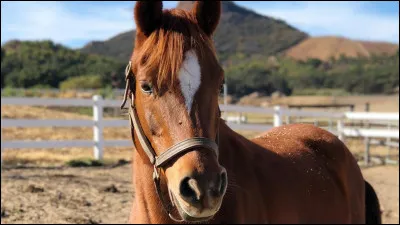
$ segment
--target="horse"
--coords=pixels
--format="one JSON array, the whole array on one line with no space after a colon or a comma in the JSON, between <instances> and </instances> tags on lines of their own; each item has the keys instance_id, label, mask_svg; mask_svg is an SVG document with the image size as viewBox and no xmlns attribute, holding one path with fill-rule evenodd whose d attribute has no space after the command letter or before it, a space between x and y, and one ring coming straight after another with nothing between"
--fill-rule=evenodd
<instances>
[{"instance_id":1,"label":"horse","mask_svg":"<svg viewBox=\"0 0 400 225\"><path fill-rule=\"evenodd\" d=\"M134 7L134 19L136 26L136 36L132 55L126 68L126 89L122 109L128 101L132 140L135 148L132 161L134 198L129 219L129 223L294 223L381 223L379 201L373 187L365 180L355 159L347 147L332 133L312 125L300 124L283 125L271 129L252 139L248 139L232 130L221 117L218 101L220 90L224 82L224 72L218 60L212 38L220 20L222 4L218 1L196 2L191 10L173 9L163 9L162 1L137 1Z\"/></svg>"}]
</instances>

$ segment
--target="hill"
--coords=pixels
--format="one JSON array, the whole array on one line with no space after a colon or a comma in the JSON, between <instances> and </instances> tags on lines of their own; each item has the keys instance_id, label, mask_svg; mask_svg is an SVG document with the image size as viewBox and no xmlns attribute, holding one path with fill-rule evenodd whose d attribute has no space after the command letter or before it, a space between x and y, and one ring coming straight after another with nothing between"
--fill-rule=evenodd
<instances>
[{"instance_id":1,"label":"hill","mask_svg":"<svg viewBox=\"0 0 400 225\"><path fill-rule=\"evenodd\" d=\"M104 87L112 85L113 74L123 74L125 65L112 58L94 55L90 55L73 50L59 44L56 44L51 41L18 41L14 40L6 43L1 47L1 86L28 88L36 86L58 88L62 82L75 77L86 76L96 77L97 82L96 86ZM123 86L123 75L118 77L122 86ZM88 80L86 81L78 85L84 85Z\"/></svg>"},{"instance_id":2,"label":"hill","mask_svg":"<svg viewBox=\"0 0 400 225\"><path fill-rule=\"evenodd\" d=\"M216 48L221 61L224 62L228 59L238 57L245 58L250 56L263 55L274 55L287 49L295 45L309 36L307 34L287 24L283 21L260 15L250 10L240 7L233 2L229 1L222 1L222 11L221 20L216 31L214 38ZM96 54L114 57L125 62L128 60L132 52L135 35L134 31L128 31L105 41L95 41L88 44L80 50L84 53ZM193 1L178 2L177 8L188 10L192 7Z\"/></svg>"},{"instance_id":3,"label":"hill","mask_svg":"<svg viewBox=\"0 0 400 225\"><path fill-rule=\"evenodd\" d=\"M332 57L337 59L343 55L347 57L370 57L373 55L385 55L383 54L391 55L395 54L399 47L395 44L383 42L377 42L357 41L342 37L328 36L324 36L322 37L311 37L304 40L300 43L287 50L285 53L286 56L293 58L297 60L306 60L310 58L314 58L326 61L330 60Z\"/></svg>"},{"instance_id":4,"label":"hill","mask_svg":"<svg viewBox=\"0 0 400 225\"><path fill-rule=\"evenodd\" d=\"M391 55L396 54L399 48L399 45L391 43L385 42L379 42L363 41L359 41L370 54L370 55L374 54L379 55L386 54Z\"/></svg>"}]
</instances>

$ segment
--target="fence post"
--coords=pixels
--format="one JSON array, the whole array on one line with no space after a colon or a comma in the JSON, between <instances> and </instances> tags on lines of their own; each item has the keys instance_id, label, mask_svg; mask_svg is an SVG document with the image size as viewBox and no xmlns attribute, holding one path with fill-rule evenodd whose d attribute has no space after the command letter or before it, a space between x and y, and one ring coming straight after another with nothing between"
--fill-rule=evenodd
<instances>
[{"instance_id":1,"label":"fence post","mask_svg":"<svg viewBox=\"0 0 400 225\"><path fill-rule=\"evenodd\" d=\"M94 139L94 156L96 160L102 160L103 158L103 149L104 145L103 134L103 126L102 122L103 118L103 100L101 96L100 95L96 95L92 97L94 102L93 107L93 115L94 125L93 129Z\"/></svg>"},{"instance_id":2,"label":"fence post","mask_svg":"<svg viewBox=\"0 0 400 225\"><path fill-rule=\"evenodd\" d=\"M337 131L339 140L340 140L344 143L345 141L343 132L344 126L344 124L343 119L340 118L337 122Z\"/></svg>"},{"instance_id":3,"label":"fence post","mask_svg":"<svg viewBox=\"0 0 400 225\"><path fill-rule=\"evenodd\" d=\"M282 108L279 106L274 106L274 127L277 127L282 125Z\"/></svg>"},{"instance_id":4,"label":"fence post","mask_svg":"<svg viewBox=\"0 0 400 225\"><path fill-rule=\"evenodd\" d=\"M391 142L391 138L389 137L387 137L386 142L387 147L388 145L387 154L385 158L385 163L389 161L390 161L390 157L391 153L390 155L392 149ZM387 129L389 130L391 129L391 125L389 120L387 124Z\"/></svg>"},{"instance_id":5,"label":"fence post","mask_svg":"<svg viewBox=\"0 0 400 225\"><path fill-rule=\"evenodd\" d=\"M290 124L291 123L290 116L291 115L287 115L286 118L286 124Z\"/></svg>"},{"instance_id":6,"label":"fence post","mask_svg":"<svg viewBox=\"0 0 400 225\"><path fill-rule=\"evenodd\" d=\"M0 129L1 133L0 131L1 138L0 136L1 140L1 144L0 142L1 146L1 166L0 164L1 168L1 173L2 171L2 163L3 159L2 161L3 157L3 152L4 148L3 147L3 141L2 136L3 138L2 134L2 130L0 126Z\"/></svg>"},{"instance_id":7,"label":"fence post","mask_svg":"<svg viewBox=\"0 0 400 225\"><path fill-rule=\"evenodd\" d=\"M387 123L387 129L390 130L391 128L391 124L389 120ZM386 142L391 142L391 138L389 137L388 136Z\"/></svg>"},{"instance_id":8,"label":"fence post","mask_svg":"<svg viewBox=\"0 0 400 225\"><path fill-rule=\"evenodd\" d=\"M365 166L368 166L369 165L370 157L370 139L369 137L365 137L364 142L365 140L365 147L364 160Z\"/></svg>"}]
</instances>

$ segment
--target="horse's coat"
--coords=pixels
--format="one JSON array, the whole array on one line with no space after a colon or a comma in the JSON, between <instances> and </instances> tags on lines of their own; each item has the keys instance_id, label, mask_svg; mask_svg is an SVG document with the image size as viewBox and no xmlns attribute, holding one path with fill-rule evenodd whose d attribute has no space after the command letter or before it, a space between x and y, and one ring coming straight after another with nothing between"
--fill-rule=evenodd
<instances>
[{"instance_id":1,"label":"horse's coat","mask_svg":"<svg viewBox=\"0 0 400 225\"><path fill-rule=\"evenodd\" d=\"M219 88L223 81L223 71L218 63L211 37L219 21L222 5L217 1L197 2L191 12L178 9L162 10L162 3L154 1L138 1L135 7L135 20L137 28L134 52L132 56L132 72L135 76L135 101L136 110L144 133L158 155L175 144L187 138L202 137L213 139L219 134L219 158L214 154L201 148L194 149L181 155L169 163L161 173L161 185L164 199L172 199L175 204L174 217L184 218L187 222L204 221L211 223L357 223L375 222L380 223L379 202L372 187L365 182L355 159L345 145L334 135L313 125L295 124L276 127L250 141L229 128L219 116L218 99ZM136 150L133 157L133 179L135 194L130 223L173 223L161 204L152 180L153 167L139 143L137 134L132 131ZM142 85L148 83L156 83L151 94L142 92Z\"/></svg>"}]
</instances>

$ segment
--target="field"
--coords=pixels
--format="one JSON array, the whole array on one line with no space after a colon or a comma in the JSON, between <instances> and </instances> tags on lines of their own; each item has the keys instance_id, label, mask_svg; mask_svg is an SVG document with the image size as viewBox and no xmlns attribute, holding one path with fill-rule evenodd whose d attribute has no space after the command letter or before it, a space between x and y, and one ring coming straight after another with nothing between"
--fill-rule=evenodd
<instances>
[{"instance_id":1,"label":"field","mask_svg":"<svg viewBox=\"0 0 400 225\"><path fill-rule=\"evenodd\" d=\"M6 150L2 153L4 166L1 176L1 223L126 223L134 194L131 184L132 171L129 163L120 165L115 164L121 159L131 161L132 148L105 148L105 166L98 167L76 168L66 166L67 162L73 159L87 159L93 157L93 148L66 148L64 149L40 149ZM399 197L399 167L386 165L363 168L364 177L375 187L382 206L384 223L398 223ZM16 128L2 128L2 140L9 140L27 139L32 140L55 140L92 139L93 132L91 128ZM72 113L73 109L65 110L23 106L2 106L1 111L2 118L71 119L91 119L90 113ZM371 105L371 111L381 111L379 105L389 111L398 111L398 107L394 103L395 97L388 98L370 97ZM104 133L105 139L130 139L129 126L125 128L105 128ZM358 159L364 148L361 140L349 140L345 142ZM373 147L371 150L374 155L386 155L387 149L383 147ZM356 105L356 111L363 111L363 99L358 98L359 109ZM245 137L252 137L258 133L240 131ZM302 102L307 104L307 99L303 97ZM287 97L291 102L296 97ZM120 118L128 118L125 114ZM283 97L280 101L285 101Z\"/></svg>"},{"instance_id":2,"label":"field","mask_svg":"<svg viewBox=\"0 0 400 225\"><path fill-rule=\"evenodd\" d=\"M365 111L365 103L370 103L370 112L399 112L399 95L366 95L364 96L291 96L276 98L265 97L251 98L243 98L241 101L242 104L249 105L247 104L258 106L271 106L277 104L285 105L290 104L302 104L306 105L313 104L354 104L355 106L354 111ZM349 108L342 108L341 111L346 110L348 112ZM326 109L311 109L314 110L328 110ZM327 109L333 111L335 109Z\"/></svg>"}]
</instances>

